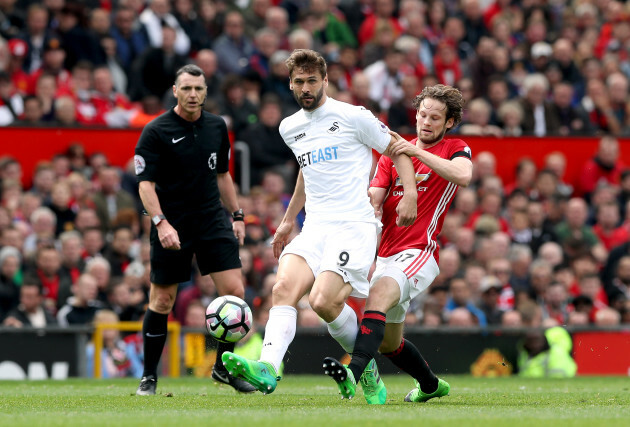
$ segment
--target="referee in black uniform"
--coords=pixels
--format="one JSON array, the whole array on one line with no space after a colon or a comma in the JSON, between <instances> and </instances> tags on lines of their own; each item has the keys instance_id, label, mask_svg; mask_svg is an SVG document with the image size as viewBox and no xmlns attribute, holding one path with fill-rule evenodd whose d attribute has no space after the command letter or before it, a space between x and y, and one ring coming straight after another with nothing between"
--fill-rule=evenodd
<instances>
[{"instance_id":1,"label":"referee in black uniform","mask_svg":"<svg viewBox=\"0 0 630 427\"><path fill-rule=\"evenodd\" d=\"M174 306L178 283L190 280L193 253L202 275L211 274L220 295L233 295L244 298L239 248L245 236L244 215L238 204L236 192L228 169L230 145L226 126L222 118L202 110L208 91L202 70L195 65L187 65L177 70L173 93L177 100L177 105L145 126L136 147L134 160L140 196L153 224L151 228L151 286L149 304L143 323L144 354L145 360L143 376L136 395L154 395L157 387L157 368L166 339L168 315ZM234 344L219 343L212 379L230 385L240 392L252 392L256 389L245 381L231 377L221 363L221 353L234 350ZM221 202L232 214L232 224L225 214Z\"/></svg>"}]
</instances>

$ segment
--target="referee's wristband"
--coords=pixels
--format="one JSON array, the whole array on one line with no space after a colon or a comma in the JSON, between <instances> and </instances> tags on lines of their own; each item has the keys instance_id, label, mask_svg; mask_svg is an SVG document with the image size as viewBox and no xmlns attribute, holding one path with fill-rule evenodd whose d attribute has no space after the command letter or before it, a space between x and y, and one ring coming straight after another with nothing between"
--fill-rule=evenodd
<instances>
[{"instance_id":1,"label":"referee's wristband","mask_svg":"<svg viewBox=\"0 0 630 427\"><path fill-rule=\"evenodd\" d=\"M232 217L233 221L244 221L244 214L243 209L238 209L240 210L235 211L232 213Z\"/></svg>"}]
</instances>

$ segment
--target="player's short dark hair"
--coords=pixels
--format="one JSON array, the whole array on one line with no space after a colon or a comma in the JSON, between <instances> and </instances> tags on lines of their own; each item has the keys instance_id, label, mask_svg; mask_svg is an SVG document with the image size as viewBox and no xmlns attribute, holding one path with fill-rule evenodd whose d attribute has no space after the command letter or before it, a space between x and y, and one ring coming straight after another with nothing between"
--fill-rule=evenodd
<instances>
[{"instance_id":1,"label":"player's short dark hair","mask_svg":"<svg viewBox=\"0 0 630 427\"><path fill-rule=\"evenodd\" d=\"M285 62L286 65L289 71L289 76L292 76L293 72L297 67L307 72L311 72L316 71L320 73L322 79L326 77L327 73L327 65L325 60L321 54L315 51L308 49L295 49L293 52Z\"/></svg>"},{"instance_id":2,"label":"player's short dark hair","mask_svg":"<svg viewBox=\"0 0 630 427\"><path fill-rule=\"evenodd\" d=\"M175 78L175 85L177 85L178 80L181 75L184 74L189 74L196 77L198 76L202 76L203 74L203 70L198 66L194 64L188 64L184 66L177 70Z\"/></svg>"},{"instance_id":3,"label":"player's short dark hair","mask_svg":"<svg viewBox=\"0 0 630 427\"><path fill-rule=\"evenodd\" d=\"M453 117L453 125L447 132L454 129L462 121L463 108L465 101L459 89L451 86L440 84L437 85L425 87L420 94L415 97L412 104L414 108L419 109L423 101L428 98L440 101L445 104L447 108L446 117L446 121Z\"/></svg>"}]
</instances>

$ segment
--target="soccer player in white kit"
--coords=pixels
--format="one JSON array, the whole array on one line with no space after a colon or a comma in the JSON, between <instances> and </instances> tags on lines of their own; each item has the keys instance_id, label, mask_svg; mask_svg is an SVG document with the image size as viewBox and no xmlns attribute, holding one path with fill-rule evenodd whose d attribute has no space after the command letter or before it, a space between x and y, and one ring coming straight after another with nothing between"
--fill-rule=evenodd
<instances>
[{"instance_id":1,"label":"soccer player in white kit","mask_svg":"<svg viewBox=\"0 0 630 427\"><path fill-rule=\"evenodd\" d=\"M348 353L352 353L358 329L356 313L345 303L348 296L367 297L369 287L367 277L376 252L377 236L380 223L376 218L367 192L372 162L372 149L391 157L402 178L403 187L408 190L396 208L398 226L409 226L415 221L417 196L412 162L407 155L396 155L390 150L397 139L390 135L386 126L381 123L366 109L334 100L326 95L327 79L326 62L318 52L300 49L293 52L286 62L289 72L291 90L302 109L281 122L280 133L297 158L300 168L295 190L284 217L274 236L272 243L274 255L280 258L276 282L272 292L273 304L266 327L263 348L259 361L252 361L227 352L221 359L232 375L245 379L265 394L273 392L276 386L276 374L296 330L298 301L310 291L309 302L316 313L327 322L329 332ZM373 360L362 378L364 394L369 403L385 404L386 392ZM304 207L306 211L306 219L301 233L288 244L297 214Z\"/></svg>"},{"instance_id":2,"label":"soccer player in white kit","mask_svg":"<svg viewBox=\"0 0 630 427\"><path fill-rule=\"evenodd\" d=\"M399 368L414 377L416 387L407 394L405 401L424 402L432 398L446 396L450 390L450 384L436 377L417 348L402 336L405 315L411 300L430 285L439 273L437 237L441 230L444 218L459 186L468 186L472 177L471 151L462 139L443 139L446 132L454 128L461 120L464 101L460 91L450 86L437 85L425 88L412 102L417 111L416 120L417 138L409 143L395 133L391 132L397 139L396 152L412 156L417 180L417 219L412 226L402 229L394 225L395 206L407 190L401 188L398 175L387 158L381 158L369 191L376 211L382 211L383 231L375 270L372 276L370 291L350 364L346 367L330 356L324 359L324 371L335 380L342 394L349 398L354 396L357 378L379 351Z\"/></svg>"}]
</instances>

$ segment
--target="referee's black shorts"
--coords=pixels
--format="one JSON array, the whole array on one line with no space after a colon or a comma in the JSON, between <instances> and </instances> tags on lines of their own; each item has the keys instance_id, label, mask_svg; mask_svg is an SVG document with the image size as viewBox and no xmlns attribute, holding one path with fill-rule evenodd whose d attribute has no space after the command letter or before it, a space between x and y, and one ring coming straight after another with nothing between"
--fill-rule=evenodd
<instances>
[{"instance_id":1,"label":"referee's black shorts","mask_svg":"<svg viewBox=\"0 0 630 427\"><path fill-rule=\"evenodd\" d=\"M151 270L150 279L152 283L160 285L171 285L191 280L193 254L196 256L197 265L202 275L239 268L241 267L238 241L231 231L222 230L212 233L206 232L196 236L194 230L181 230L176 227L180 238L181 250L168 250L163 248L159 240L156 228L152 225L150 238L151 246Z\"/></svg>"}]
</instances>

